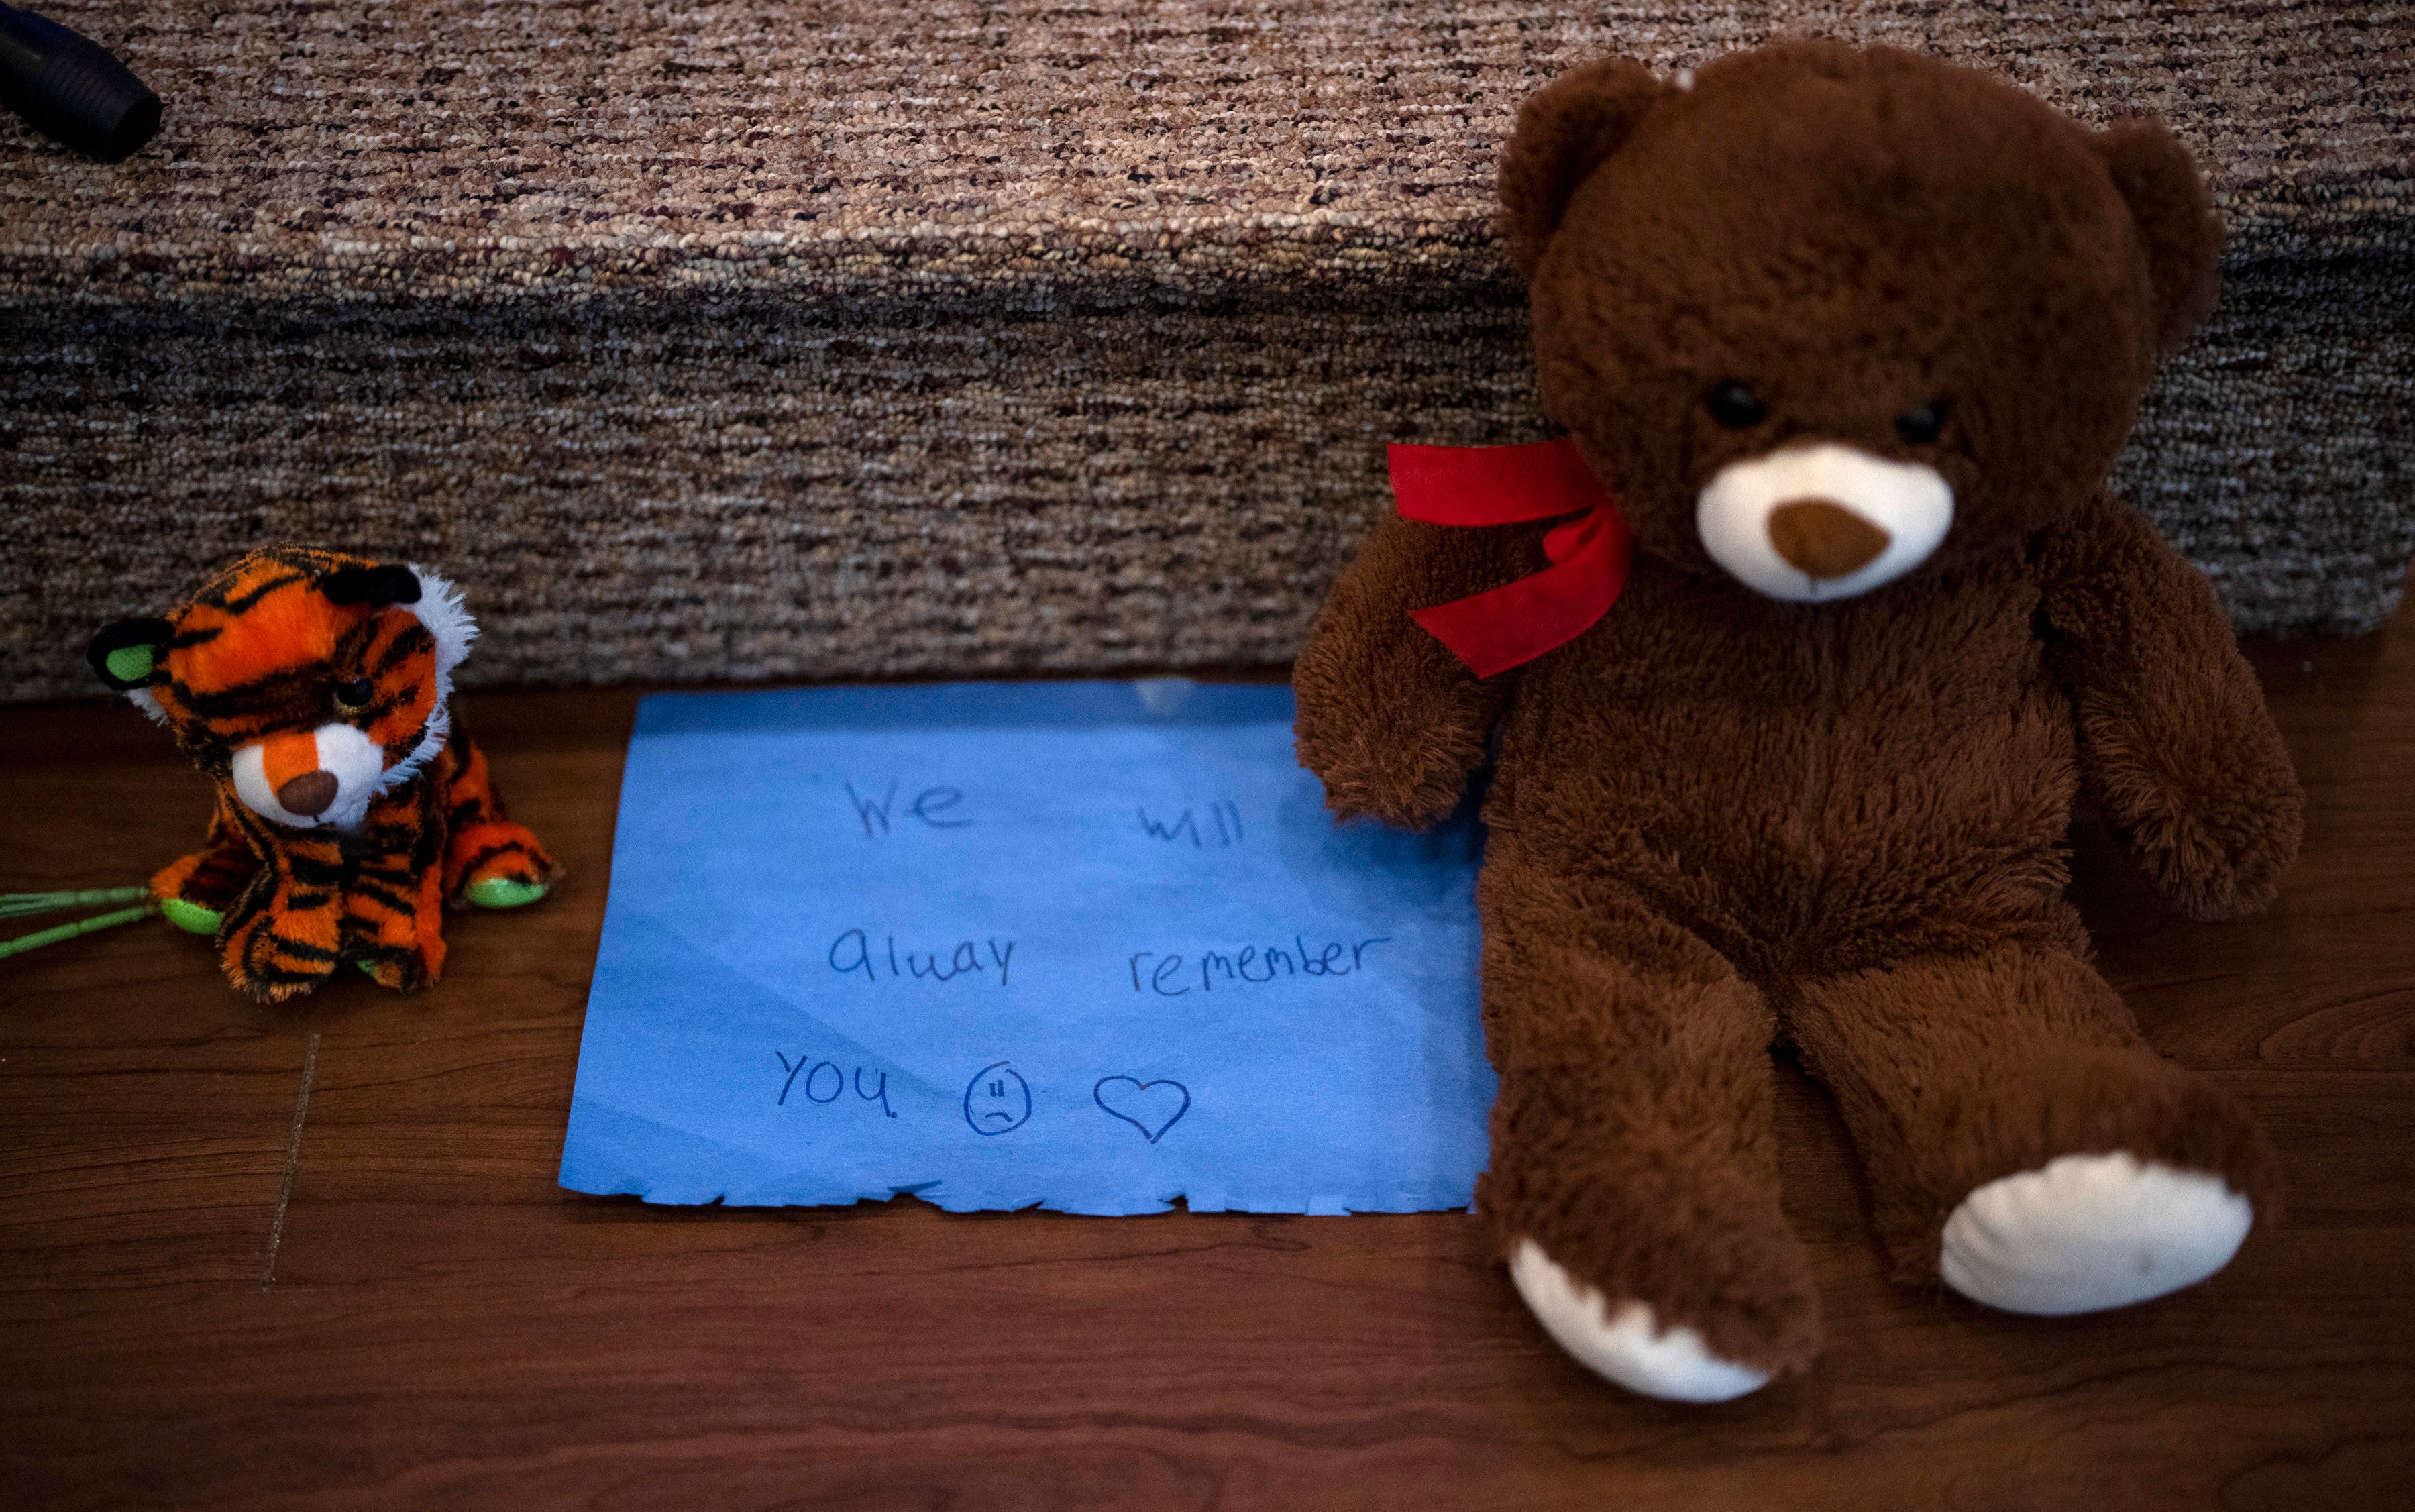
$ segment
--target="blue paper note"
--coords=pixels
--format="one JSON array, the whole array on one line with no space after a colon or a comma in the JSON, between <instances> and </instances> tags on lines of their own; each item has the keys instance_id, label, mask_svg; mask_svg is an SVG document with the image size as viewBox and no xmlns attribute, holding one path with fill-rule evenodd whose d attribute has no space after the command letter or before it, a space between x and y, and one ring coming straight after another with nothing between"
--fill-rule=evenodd
<instances>
[{"instance_id":1,"label":"blue paper note","mask_svg":"<svg viewBox=\"0 0 2415 1512\"><path fill-rule=\"evenodd\" d=\"M655 695L641 703L624 777L607 918L586 1022L561 1177L565 1188L672 1203L836 1205L910 1192L950 1210L1159 1211L1179 1197L1193 1210L1328 1213L1463 1208L1484 1160L1494 1080L1481 1051L1473 884L1481 839L1468 816L1422 836L1330 820L1316 780L1295 763L1287 688L1141 681Z\"/></svg>"}]
</instances>

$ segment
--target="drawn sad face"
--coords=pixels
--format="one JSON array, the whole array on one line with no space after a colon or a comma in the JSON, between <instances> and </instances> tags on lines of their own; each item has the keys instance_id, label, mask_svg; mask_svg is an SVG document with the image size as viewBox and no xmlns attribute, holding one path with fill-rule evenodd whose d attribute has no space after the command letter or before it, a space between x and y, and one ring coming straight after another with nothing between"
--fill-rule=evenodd
<instances>
[{"instance_id":1,"label":"drawn sad face","mask_svg":"<svg viewBox=\"0 0 2415 1512\"><path fill-rule=\"evenodd\" d=\"M1032 1103L1029 1086L1006 1060L983 1068L968 1085L964 1100L964 1115L969 1126L979 1134L992 1136L1005 1133L1022 1126L1030 1116Z\"/></svg>"}]
</instances>

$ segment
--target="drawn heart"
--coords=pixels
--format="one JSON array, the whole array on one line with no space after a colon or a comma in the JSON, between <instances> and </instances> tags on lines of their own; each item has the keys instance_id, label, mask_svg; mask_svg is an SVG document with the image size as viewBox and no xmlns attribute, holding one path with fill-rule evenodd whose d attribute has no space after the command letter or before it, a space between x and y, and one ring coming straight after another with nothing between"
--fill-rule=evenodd
<instances>
[{"instance_id":1,"label":"drawn heart","mask_svg":"<svg viewBox=\"0 0 2415 1512\"><path fill-rule=\"evenodd\" d=\"M1106 1113L1138 1129L1152 1145L1184 1115L1192 1101L1186 1086L1169 1079L1143 1084L1133 1077L1118 1075L1102 1079L1094 1087L1094 1100Z\"/></svg>"}]
</instances>

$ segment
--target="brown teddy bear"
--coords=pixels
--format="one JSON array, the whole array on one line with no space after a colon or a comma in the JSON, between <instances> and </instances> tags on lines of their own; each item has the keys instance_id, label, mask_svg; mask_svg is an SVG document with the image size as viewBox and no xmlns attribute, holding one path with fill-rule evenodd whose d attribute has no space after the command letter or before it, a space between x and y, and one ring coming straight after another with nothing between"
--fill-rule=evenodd
<instances>
[{"instance_id":1,"label":"brown teddy bear","mask_svg":"<svg viewBox=\"0 0 2415 1512\"><path fill-rule=\"evenodd\" d=\"M1479 1202L1525 1301L1560 1343L1603 1376L1658 1398L1723 1400L1811 1362L1820 1334L1812 1275L1780 1212L1769 1049L1783 1039L1836 1097L1860 1153L1893 1274L2023 1313L2074 1313L2142 1301L2216 1272L2278 1194L2273 1152L2236 1102L2155 1052L2101 977L2065 889L2069 811L2083 795L2162 893L2194 918L2229 920L2267 906L2300 841L2302 795L2210 587L2104 484L2156 363L2212 307L2220 231L2188 153L2151 120L2090 131L2001 81L1902 52L1804 41L1740 54L1666 81L1624 59L1581 67L1529 100L1501 162L1502 231L1530 290L1543 407L1614 499L1634 543L1622 594L1589 625L1506 624L1495 642L1565 643L1481 677L1410 614L1519 581L1565 555L1537 523L1461 530L1388 519L1339 581L1298 662L1298 749L1338 813L1418 827L1448 813L1497 739L1480 897L1484 1027L1501 1080ZM1503 612L1566 615L1539 591Z\"/></svg>"}]
</instances>

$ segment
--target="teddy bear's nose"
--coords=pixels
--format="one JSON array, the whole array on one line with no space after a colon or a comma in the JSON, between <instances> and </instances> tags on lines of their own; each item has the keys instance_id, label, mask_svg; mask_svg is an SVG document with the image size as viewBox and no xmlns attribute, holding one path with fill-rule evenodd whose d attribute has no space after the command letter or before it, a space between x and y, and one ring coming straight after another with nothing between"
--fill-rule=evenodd
<instances>
[{"instance_id":1,"label":"teddy bear's nose","mask_svg":"<svg viewBox=\"0 0 2415 1512\"><path fill-rule=\"evenodd\" d=\"M312 771L287 781L277 791L278 802L290 813L308 817L319 815L333 802L338 791L339 782L336 774L323 771Z\"/></svg>"},{"instance_id":2,"label":"teddy bear's nose","mask_svg":"<svg viewBox=\"0 0 2415 1512\"><path fill-rule=\"evenodd\" d=\"M1852 575L1877 558L1891 543L1889 532L1862 516L1836 502L1821 498L1791 502L1774 509L1768 518L1768 529L1774 549L1790 563L1815 579L1835 579Z\"/></svg>"}]
</instances>

